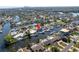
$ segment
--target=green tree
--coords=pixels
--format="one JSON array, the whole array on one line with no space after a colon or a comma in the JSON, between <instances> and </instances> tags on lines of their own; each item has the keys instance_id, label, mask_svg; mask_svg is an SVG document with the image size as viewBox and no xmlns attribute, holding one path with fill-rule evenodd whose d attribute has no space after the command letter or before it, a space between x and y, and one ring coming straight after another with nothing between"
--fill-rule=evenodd
<instances>
[{"instance_id":1,"label":"green tree","mask_svg":"<svg viewBox=\"0 0 79 59\"><path fill-rule=\"evenodd\" d=\"M77 51L74 47L73 52L77 52Z\"/></svg>"},{"instance_id":2,"label":"green tree","mask_svg":"<svg viewBox=\"0 0 79 59\"><path fill-rule=\"evenodd\" d=\"M37 38L36 43L39 43L40 41L40 39L38 39Z\"/></svg>"},{"instance_id":3,"label":"green tree","mask_svg":"<svg viewBox=\"0 0 79 59\"><path fill-rule=\"evenodd\" d=\"M31 35L29 29L25 34L24 39L26 40L24 42L28 49L31 49Z\"/></svg>"},{"instance_id":4,"label":"green tree","mask_svg":"<svg viewBox=\"0 0 79 59\"><path fill-rule=\"evenodd\" d=\"M59 52L60 50L56 47L52 47L51 50L53 52Z\"/></svg>"},{"instance_id":5,"label":"green tree","mask_svg":"<svg viewBox=\"0 0 79 59\"><path fill-rule=\"evenodd\" d=\"M67 23L71 22L70 21L66 19L62 19L62 22Z\"/></svg>"},{"instance_id":6,"label":"green tree","mask_svg":"<svg viewBox=\"0 0 79 59\"><path fill-rule=\"evenodd\" d=\"M9 33L6 37L5 35L5 39L9 44L17 42L16 41Z\"/></svg>"},{"instance_id":7,"label":"green tree","mask_svg":"<svg viewBox=\"0 0 79 59\"><path fill-rule=\"evenodd\" d=\"M70 43L71 41L69 36L67 39L67 43Z\"/></svg>"},{"instance_id":8,"label":"green tree","mask_svg":"<svg viewBox=\"0 0 79 59\"><path fill-rule=\"evenodd\" d=\"M71 34L72 35L78 35L78 32L73 31Z\"/></svg>"}]
</instances>

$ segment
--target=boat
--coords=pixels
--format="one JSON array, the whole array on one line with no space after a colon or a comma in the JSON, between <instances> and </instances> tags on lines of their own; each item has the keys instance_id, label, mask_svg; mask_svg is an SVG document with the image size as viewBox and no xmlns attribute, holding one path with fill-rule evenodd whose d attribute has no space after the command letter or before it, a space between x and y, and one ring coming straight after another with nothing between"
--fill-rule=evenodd
<instances>
[{"instance_id":1,"label":"boat","mask_svg":"<svg viewBox=\"0 0 79 59\"><path fill-rule=\"evenodd\" d=\"M2 33L2 30L0 30L0 33Z\"/></svg>"},{"instance_id":2,"label":"boat","mask_svg":"<svg viewBox=\"0 0 79 59\"><path fill-rule=\"evenodd\" d=\"M2 25L0 25L0 33L2 33Z\"/></svg>"},{"instance_id":3,"label":"boat","mask_svg":"<svg viewBox=\"0 0 79 59\"><path fill-rule=\"evenodd\" d=\"M2 29L1 28L0 33L2 33Z\"/></svg>"}]
</instances>

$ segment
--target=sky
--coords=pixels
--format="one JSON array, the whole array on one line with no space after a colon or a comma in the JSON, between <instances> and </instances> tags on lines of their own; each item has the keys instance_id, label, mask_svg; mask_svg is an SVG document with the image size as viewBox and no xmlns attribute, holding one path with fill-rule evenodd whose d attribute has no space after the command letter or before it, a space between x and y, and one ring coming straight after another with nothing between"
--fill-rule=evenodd
<instances>
[{"instance_id":1,"label":"sky","mask_svg":"<svg viewBox=\"0 0 79 59\"><path fill-rule=\"evenodd\" d=\"M34 7L42 7L55 6L79 6L79 1L77 0L0 0L0 8L4 8L13 7L21 7L25 6Z\"/></svg>"}]
</instances>

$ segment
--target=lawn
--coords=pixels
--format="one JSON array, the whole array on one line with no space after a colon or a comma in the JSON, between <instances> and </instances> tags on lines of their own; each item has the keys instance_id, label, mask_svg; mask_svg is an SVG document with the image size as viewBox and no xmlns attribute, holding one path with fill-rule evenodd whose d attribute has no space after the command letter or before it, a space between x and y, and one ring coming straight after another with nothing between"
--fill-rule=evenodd
<instances>
[{"instance_id":1,"label":"lawn","mask_svg":"<svg viewBox=\"0 0 79 59\"><path fill-rule=\"evenodd\" d=\"M63 49L63 47L58 45L58 43L56 46L62 49Z\"/></svg>"},{"instance_id":2,"label":"lawn","mask_svg":"<svg viewBox=\"0 0 79 59\"><path fill-rule=\"evenodd\" d=\"M54 45L47 45L43 46L46 48L50 48Z\"/></svg>"},{"instance_id":3,"label":"lawn","mask_svg":"<svg viewBox=\"0 0 79 59\"><path fill-rule=\"evenodd\" d=\"M63 42L61 42L59 43L63 46L67 46L68 45Z\"/></svg>"},{"instance_id":4,"label":"lawn","mask_svg":"<svg viewBox=\"0 0 79 59\"><path fill-rule=\"evenodd\" d=\"M79 48L79 43L78 41L75 45L74 43L74 47L75 47Z\"/></svg>"},{"instance_id":5,"label":"lawn","mask_svg":"<svg viewBox=\"0 0 79 59\"><path fill-rule=\"evenodd\" d=\"M71 47L71 48L73 52L78 52L76 51L78 50L73 47Z\"/></svg>"}]
</instances>

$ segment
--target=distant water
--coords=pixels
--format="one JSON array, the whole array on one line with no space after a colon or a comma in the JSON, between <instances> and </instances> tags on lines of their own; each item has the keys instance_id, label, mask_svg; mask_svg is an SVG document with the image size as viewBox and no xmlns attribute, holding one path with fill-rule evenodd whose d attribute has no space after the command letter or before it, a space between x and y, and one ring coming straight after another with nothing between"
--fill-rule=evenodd
<instances>
[{"instance_id":1,"label":"distant water","mask_svg":"<svg viewBox=\"0 0 79 59\"><path fill-rule=\"evenodd\" d=\"M72 13L74 17L75 16L79 16L79 13Z\"/></svg>"},{"instance_id":2,"label":"distant water","mask_svg":"<svg viewBox=\"0 0 79 59\"><path fill-rule=\"evenodd\" d=\"M16 20L13 21L18 22L20 21L20 17L17 15L13 18Z\"/></svg>"}]
</instances>

